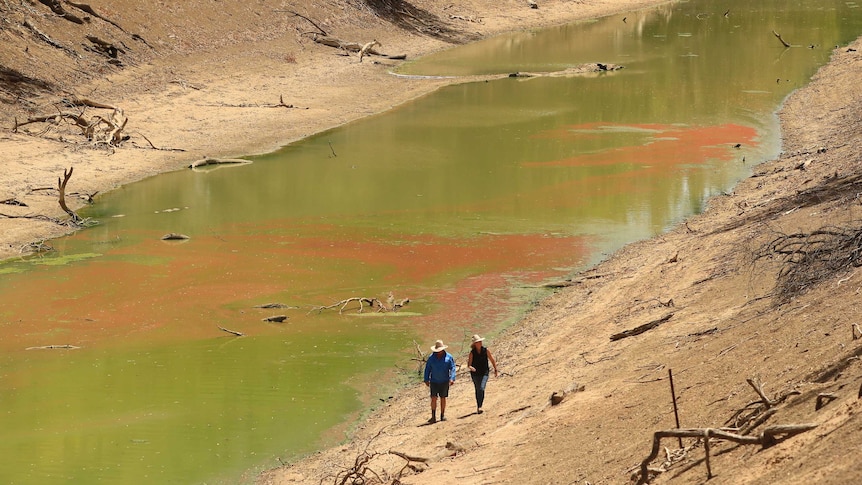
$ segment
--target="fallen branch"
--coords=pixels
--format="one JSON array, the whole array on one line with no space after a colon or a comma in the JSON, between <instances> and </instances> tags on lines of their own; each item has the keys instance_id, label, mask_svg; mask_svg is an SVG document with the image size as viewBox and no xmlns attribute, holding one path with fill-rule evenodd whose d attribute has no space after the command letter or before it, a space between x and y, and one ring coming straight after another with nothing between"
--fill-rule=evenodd
<instances>
[{"instance_id":1,"label":"fallen branch","mask_svg":"<svg viewBox=\"0 0 862 485\"><path fill-rule=\"evenodd\" d=\"M206 158L192 162L189 166L190 169L192 169L209 165L239 164L248 164L253 162L248 160L238 159L222 159L218 158L206 157Z\"/></svg>"},{"instance_id":2,"label":"fallen branch","mask_svg":"<svg viewBox=\"0 0 862 485\"><path fill-rule=\"evenodd\" d=\"M314 307L309 313L316 311L319 313L325 310L340 307L339 314L343 313L348 305L353 302L358 302L359 306L358 313L362 313L365 306L372 307L380 301L376 298L358 297L351 297L335 303L331 305Z\"/></svg>"},{"instance_id":3,"label":"fallen branch","mask_svg":"<svg viewBox=\"0 0 862 485\"><path fill-rule=\"evenodd\" d=\"M631 329L615 334L610 337L610 341L614 341L641 334L658 326L673 317L674 313L671 313L658 319Z\"/></svg>"},{"instance_id":4,"label":"fallen branch","mask_svg":"<svg viewBox=\"0 0 862 485\"><path fill-rule=\"evenodd\" d=\"M65 0L66 3L99 19L109 23L124 33L128 34L128 32L115 22L103 16L98 13L90 6L86 4L76 3L69 0Z\"/></svg>"},{"instance_id":5,"label":"fallen branch","mask_svg":"<svg viewBox=\"0 0 862 485\"><path fill-rule=\"evenodd\" d=\"M75 57L78 57L77 53L73 50L54 40L40 30L33 24L29 20L25 20L23 23L24 27L28 28L31 32L44 42L53 47L64 51Z\"/></svg>"},{"instance_id":6,"label":"fallen branch","mask_svg":"<svg viewBox=\"0 0 862 485\"><path fill-rule=\"evenodd\" d=\"M681 438L704 438L706 444L710 438L726 440L745 445L759 445L766 448L786 439L806 431L816 428L818 424L802 424L798 425L784 425L774 426L764 429L758 436L742 435L731 432L729 428L707 428L673 429L654 432L651 454L641 462L640 469L640 474L637 484L639 485L648 483L651 477L649 471L657 471L648 468L649 463L657 457L660 449L660 439L674 437ZM712 477L709 462L709 448L705 445L706 457L706 462L708 470L708 479Z\"/></svg>"},{"instance_id":7,"label":"fallen branch","mask_svg":"<svg viewBox=\"0 0 862 485\"><path fill-rule=\"evenodd\" d=\"M355 457L353 465L342 470L335 474L333 483L336 485L378 483L383 483L379 475L375 471L370 468L369 463L376 457L386 453L374 452L368 452L374 440L382 434L385 428L382 428L366 443L364 450ZM322 484L326 477L319 482ZM374 475L369 478L368 474Z\"/></svg>"},{"instance_id":8,"label":"fallen branch","mask_svg":"<svg viewBox=\"0 0 862 485\"><path fill-rule=\"evenodd\" d=\"M467 17L459 15L455 15L451 14L450 13L449 18L455 20L460 20L468 22L477 23L482 24L483 22L481 18L477 19L471 16Z\"/></svg>"},{"instance_id":9,"label":"fallen branch","mask_svg":"<svg viewBox=\"0 0 862 485\"><path fill-rule=\"evenodd\" d=\"M75 346L67 344L62 345L51 345L31 347L26 348L25 350L33 350L54 349L79 349L80 347Z\"/></svg>"},{"instance_id":10,"label":"fallen branch","mask_svg":"<svg viewBox=\"0 0 862 485\"><path fill-rule=\"evenodd\" d=\"M361 58L368 55L373 55L395 60L406 59L406 54L394 55L388 55L380 52L374 49L374 45L381 45L376 40L363 45L356 42L351 42L343 41L337 38L326 35L313 34L312 40L317 43L342 50L348 52L359 53Z\"/></svg>"},{"instance_id":11,"label":"fallen branch","mask_svg":"<svg viewBox=\"0 0 862 485\"><path fill-rule=\"evenodd\" d=\"M287 12L292 14L297 17L304 19L310 23L323 35L328 35L326 31L322 29L319 25L309 18L296 12L289 10L274 10L277 12Z\"/></svg>"},{"instance_id":12,"label":"fallen branch","mask_svg":"<svg viewBox=\"0 0 862 485\"><path fill-rule=\"evenodd\" d=\"M409 455L405 453L393 450L390 450L389 453L402 458L410 462L414 462L427 463L431 461L431 458Z\"/></svg>"},{"instance_id":13,"label":"fallen branch","mask_svg":"<svg viewBox=\"0 0 862 485\"><path fill-rule=\"evenodd\" d=\"M185 149L176 148L172 148L156 147L146 136L139 132L137 134L141 136L141 137L145 139L152 149L162 151L168 151L185 152Z\"/></svg>"},{"instance_id":14,"label":"fallen branch","mask_svg":"<svg viewBox=\"0 0 862 485\"><path fill-rule=\"evenodd\" d=\"M755 428L764 422L775 413L777 405L782 403L789 397L793 395L798 395L800 392L794 389L784 393L774 399L768 398L763 390L760 382L749 378L745 381L753 388L761 399L750 402L733 414L725 423L726 424L747 432Z\"/></svg>"},{"instance_id":15,"label":"fallen branch","mask_svg":"<svg viewBox=\"0 0 862 485\"><path fill-rule=\"evenodd\" d=\"M788 48L792 46L786 42L781 36L780 34L773 30L772 32L775 36L782 44L785 48Z\"/></svg>"},{"instance_id":16,"label":"fallen branch","mask_svg":"<svg viewBox=\"0 0 862 485\"><path fill-rule=\"evenodd\" d=\"M280 94L279 103L271 103L267 104L251 103L230 104L224 103L213 104L209 106L225 107L236 108L276 108L301 109L293 104L286 104L283 100L283 95Z\"/></svg>"},{"instance_id":17,"label":"fallen branch","mask_svg":"<svg viewBox=\"0 0 862 485\"><path fill-rule=\"evenodd\" d=\"M219 326L218 327L219 329L225 332L232 334L236 336L244 336L244 334L240 332L232 330Z\"/></svg>"},{"instance_id":18,"label":"fallen branch","mask_svg":"<svg viewBox=\"0 0 862 485\"><path fill-rule=\"evenodd\" d=\"M292 307L292 306L280 303L266 303L268 304L263 304L254 306L253 308L268 309L294 308L296 307Z\"/></svg>"}]
</instances>

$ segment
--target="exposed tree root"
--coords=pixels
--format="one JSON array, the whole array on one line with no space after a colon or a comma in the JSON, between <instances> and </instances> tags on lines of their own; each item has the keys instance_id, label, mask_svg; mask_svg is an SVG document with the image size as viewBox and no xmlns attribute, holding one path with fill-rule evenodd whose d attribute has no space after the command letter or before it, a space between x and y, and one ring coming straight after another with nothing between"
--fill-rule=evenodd
<instances>
[{"instance_id":1,"label":"exposed tree root","mask_svg":"<svg viewBox=\"0 0 862 485\"><path fill-rule=\"evenodd\" d=\"M826 226L808 233L782 234L760 248L754 255L754 261L776 257L782 262L778 273L774 296L778 304L782 304L799 295L809 288L837 274L846 272L862 265L862 224L857 224L851 227Z\"/></svg>"}]
</instances>

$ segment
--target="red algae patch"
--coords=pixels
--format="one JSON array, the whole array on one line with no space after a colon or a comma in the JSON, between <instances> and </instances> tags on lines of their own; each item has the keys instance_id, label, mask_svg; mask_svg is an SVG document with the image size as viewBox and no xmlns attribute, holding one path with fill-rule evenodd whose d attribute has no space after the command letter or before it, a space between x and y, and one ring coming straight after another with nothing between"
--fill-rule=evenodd
<instances>
[{"instance_id":1,"label":"red algae patch","mask_svg":"<svg viewBox=\"0 0 862 485\"><path fill-rule=\"evenodd\" d=\"M628 139L634 138L638 143L617 148L579 155L565 159L540 162L528 162L523 165L529 167L580 167L627 164L643 166L656 165L676 165L686 163L702 163L710 159L723 160L730 160L734 158L733 148L737 145L751 145L755 143L757 132L755 128L734 124L725 124L705 127L650 124L638 125L593 124L574 125L567 128L544 133L536 136L578 141L583 137L610 136L626 134Z\"/></svg>"}]
</instances>

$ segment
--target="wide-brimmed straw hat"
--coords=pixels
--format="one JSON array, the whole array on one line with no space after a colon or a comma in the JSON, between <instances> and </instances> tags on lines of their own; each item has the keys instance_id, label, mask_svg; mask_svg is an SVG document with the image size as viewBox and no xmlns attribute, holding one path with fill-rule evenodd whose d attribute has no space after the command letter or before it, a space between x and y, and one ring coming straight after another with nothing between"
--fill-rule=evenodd
<instances>
[{"instance_id":1,"label":"wide-brimmed straw hat","mask_svg":"<svg viewBox=\"0 0 862 485\"><path fill-rule=\"evenodd\" d=\"M472 343L480 342L484 340L484 338L479 336L478 334L474 334L472 337Z\"/></svg>"},{"instance_id":2,"label":"wide-brimmed straw hat","mask_svg":"<svg viewBox=\"0 0 862 485\"><path fill-rule=\"evenodd\" d=\"M444 345L443 341L441 340L437 340L434 346L430 349L434 352L438 352L446 349L449 346Z\"/></svg>"}]
</instances>

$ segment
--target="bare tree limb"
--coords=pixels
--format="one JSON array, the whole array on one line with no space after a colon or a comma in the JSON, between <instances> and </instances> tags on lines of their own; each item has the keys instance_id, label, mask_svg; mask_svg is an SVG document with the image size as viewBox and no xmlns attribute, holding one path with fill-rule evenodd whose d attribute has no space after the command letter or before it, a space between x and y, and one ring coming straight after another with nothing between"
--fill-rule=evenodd
<instances>
[{"instance_id":1,"label":"bare tree limb","mask_svg":"<svg viewBox=\"0 0 862 485\"><path fill-rule=\"evenodd\" d=\"M63 179L58 179L58 191L59 189L58 201L61 208L71 217L73 222L77 223L81 222L81 218L72 210L67 205L65 201L65 192L66 186L73 173L73 166L67 172L64 168L64 175Z\"/></svg>"},{"instance_id":2,"label":"bare tree limb","mask_svg":"<svg viewBox=\"0 0 862 485\"><path fill-rule=\"evenodd\" d=\"M788 48L792 46L786 42L781 36L780 34L773 30L772 32L775 36L782 44L785 48Z\"/></svg>"},{"instance_id":3,"label":"bare tree limb","mask_svg":"<svg viewBox=\"0 0 862 485\"><path fill-rule=\"evenodd\" d=\"M673 317L674 313L670 313L658 319L628 330L615 334L610 337L610 341L614 341L633 336L638 335L654 328L667 321Z\"/></svg>"}]
</instances>

